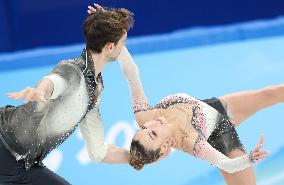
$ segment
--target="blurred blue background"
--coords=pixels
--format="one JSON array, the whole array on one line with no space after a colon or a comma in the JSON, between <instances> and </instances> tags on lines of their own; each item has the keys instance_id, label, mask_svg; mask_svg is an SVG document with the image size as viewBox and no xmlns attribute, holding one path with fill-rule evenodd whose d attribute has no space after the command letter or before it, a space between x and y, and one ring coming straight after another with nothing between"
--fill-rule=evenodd
<instances>
[{"instance_id":1,"label":"blurred blue background","mask_svg":"<svg viewBox=\"0 0 284 185\"><path fill-rule=\"evenodd\" d=\"M220 0L216 1L204 0L195 1L191 0L178 0L174 1L166 0L141 1L137 0L98 0L95 2L111 7L124 7L133 11L135 15L135 28L130 31L129 35L133 36L155 34L167 32L186 27L191 27L221 25L260 19L271 19L283 14L284 10L284 0L275 0L271 1L265 0ZM16 0L0 0L0 52L7 51L14 51L42 46L66 45L70 44L79 43L83 41L81 34L82 30L82 23L86 16L86 10L87 6L92 4L93 0L62 0L58 1L42 0L26 0L22 1Z\"/></svg>"},{"instance_id":2,"label":"blurred blue background","mask_svg":"<svg viewBox=\"0 0 284 185\"><path fill-rule=\"evenodd\" d=\"M135 12L135 27L130 31L127 46L132 54L140 70L141 79L147 96L152 106L165 96L179 92L184 92L196 98L208 98L245 90L252 90L275 84L283 83L284 59L283 51L284 41L284 18L282 17L284 8L282 1L196 1L122 1L96 1L107 6L125 7ZM86 16L85 9L93 1L80 1L76 0L60 1L28 0L24 1L2 0L0 4L0 51L0 106L22 103L10 100L5 96L5 92L16 91L28 86L34 86L44 76L61 60L79 56L84 46L81 31L82 22ZM46 158L45 163L49 168L58 173L74 185L112 184L121 185L143 185L147 184L184 185L194 184L209 185L220 185L224 184L219 171L206 163L186 154L175 152L168 158L156 164L147 166L141 171L136 171L125 165L113 165L90 163L80 133L78 129L65 143L55 150ZM283 133L284 125L284 104L279 104L258 113L250 119L244 122L237 130L247 150L251 150L258 140L260 134L264 133L266 137L265 146L271 153L270 158L255 166L258 185L284 185L284 142ZM111 63L103 73L105 88L102 99L101 108L102 117L105 125L106 140L119 146L128 148L132 136L137 129L131 108L128 86L121 73L117 63Z\"/></svg>"}]
</instances>

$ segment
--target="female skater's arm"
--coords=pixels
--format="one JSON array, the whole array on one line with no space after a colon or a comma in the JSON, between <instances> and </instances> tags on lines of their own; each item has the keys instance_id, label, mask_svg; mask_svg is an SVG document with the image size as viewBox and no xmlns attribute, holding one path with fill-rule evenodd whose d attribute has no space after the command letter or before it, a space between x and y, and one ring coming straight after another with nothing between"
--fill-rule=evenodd
<instances>
[{"instance_id":1,"label":"female skater's arm","mask_svg":"<svg viewBox=\"0 0 284 185\"><path fill-rule=\"evenodd\" d=\"M134 112L138 112L140 111L147 110L149 107L147 98L144 93L139 74L139 71L131 56L126 47L124 47L121 52L118 58L119 63L122 71L125 77L129 84L130 92L132 99L132 103Z\"/></svg>"},{"instance_id":2,"label":"female skater's arm","mask_svg":"<svg viewBox=\"0 0 284 185\"><path fill-rule=\"evenodd\" d=\"M261 136L259 143L256 147L250 154L246 154L242 156L231 159L226 156L214 148L205 140L201 141L196 144L195 149L194 156L195 156L208 162L214 166L215 166L229 173L233 173L242 170L251 166L255 163L258 162L264 158L268 158L267 157L268 152L259 150L262 148L263 144L263 136Z\"/></svg>"}]
</instances>

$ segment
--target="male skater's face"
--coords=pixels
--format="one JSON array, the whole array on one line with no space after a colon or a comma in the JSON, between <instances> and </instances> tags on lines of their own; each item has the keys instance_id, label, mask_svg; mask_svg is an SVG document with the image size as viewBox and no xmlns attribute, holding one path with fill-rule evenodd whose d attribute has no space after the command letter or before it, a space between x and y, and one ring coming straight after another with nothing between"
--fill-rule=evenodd
<instances>
[{"instance_id":1,"label":"male skater's face","mask_svg":"<svg viewBox=\"0 0 284 185\"><path fill-rule=\"evenodd\" d=\"M110 51L109 56L108 54L109 58L108 61L112 61L116 60L120 53L122 49L125 45L125 44L127 37L127 33L125 33L120 39L116 45L113 45L113 47Z\"/></svg>"}]
</instances>

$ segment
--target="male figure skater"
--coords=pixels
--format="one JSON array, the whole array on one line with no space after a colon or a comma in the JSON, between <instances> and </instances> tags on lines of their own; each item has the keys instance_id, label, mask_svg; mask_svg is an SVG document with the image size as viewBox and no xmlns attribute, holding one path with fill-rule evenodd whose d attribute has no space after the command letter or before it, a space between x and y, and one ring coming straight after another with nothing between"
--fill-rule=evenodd
<instances>
[{"instance_id":1,"label":"male figure skater","mask_svg":"<svg viewBox=\"0 0 284 185\"><path fill-rule=\"evenodd\" d=\"M83 26L86 47L83 51L80 57L62 61L54 68L50 74L42 79L35 88L29 87L21 91L13 93L8 93L8 97L18 100L22 98L25 99L25 103L18 106L14 106L8 105L0 109L0 184L15 184L48 185L54 184L59 185L65 185L69 183L61 177L51 171L42 164L42 160L55 148L67 139L73 132L78 124L85 140L90 158L94 161L108 163L128 163L129 159L129 152L127 151L105 143L103 125L99 113L99 101L101 93L103 89L103 83L101 73L105 66L111 61L115 60L124 46L127 35L127 31L133 26L133 14L129 11L125 9L107 9L103 10L99 5L95 5L96 10L87 17Z\"/></svg>"}]
</instances>

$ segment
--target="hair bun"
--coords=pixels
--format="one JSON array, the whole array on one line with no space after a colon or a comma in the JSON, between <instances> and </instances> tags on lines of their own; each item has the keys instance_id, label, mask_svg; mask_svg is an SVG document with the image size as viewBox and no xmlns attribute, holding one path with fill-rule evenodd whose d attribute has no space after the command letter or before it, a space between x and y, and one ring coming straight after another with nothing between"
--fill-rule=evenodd
<instances>
[{"instance_id":1,"label":"hair bun","mask_svg":"<svg viewBox=\"0 0 284 185\"><path fill-rule=\"evenodd\" d=\"M137 170L141 170L144 166L144 164L140 163L136 160L135 161L132 157L129 162L130 166L131 166L135 169Z\"/></svg>"}]
</instances>

